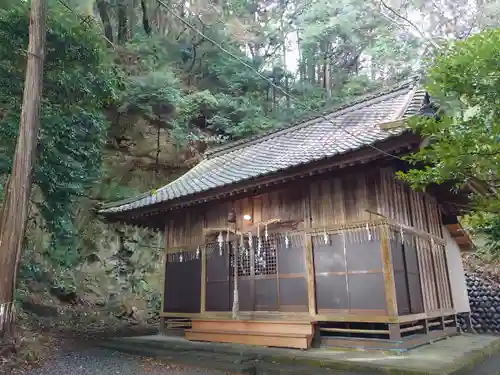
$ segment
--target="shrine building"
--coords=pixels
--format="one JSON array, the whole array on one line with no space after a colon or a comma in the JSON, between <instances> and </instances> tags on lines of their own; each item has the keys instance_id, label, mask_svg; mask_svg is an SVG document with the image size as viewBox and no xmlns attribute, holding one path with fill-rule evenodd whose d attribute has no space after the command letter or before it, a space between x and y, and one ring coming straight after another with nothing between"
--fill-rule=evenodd
<instances>
[{"instance_id":1,"label":"shrine building","mask_svg":"<svg viewBox=\"0 0 500 375\"><path fill-rule=\"evenodd\" d=\"M418 149L423 139L405 126L407 118L429 114L431 98L417 83L409 82L362 98L335 111L283 129L221 146L205 153L203 161L176 180L161 188L136 198L104 205L99 212L107 221L164 230L165 241L164 292L160 314L165 334L179 326L187 340L234 343L306 349L314 345L383 349L407 349L457 333L456 314L470 312L460 251L471 246L470 238L461 230L456 207L465 200L445 186L431 186L425 193L415 191L395 177L396 171L409 169L402 156Z\"/></svg>"}]
</instances>

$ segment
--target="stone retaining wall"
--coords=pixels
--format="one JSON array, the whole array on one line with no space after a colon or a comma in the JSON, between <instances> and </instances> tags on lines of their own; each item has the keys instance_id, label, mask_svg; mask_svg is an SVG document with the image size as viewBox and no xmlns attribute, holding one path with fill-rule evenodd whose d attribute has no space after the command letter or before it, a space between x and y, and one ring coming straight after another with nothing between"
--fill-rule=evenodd
<instances>
[{"instance_id":1,"label":"stone retaining wall","mask_svg":"<svg viewBox=\"0 0 500 375\"><path fill-rule=\"evenodd\" d=\"M500 286L496 284L488 282L482 279L474 273L466 272L466 280L471 312L470 315L470 328L468 322L469 318L465 315L459 315L458 323L460 328L464 331L472 331L478 333L487 333L500 334Z\"/></svg>"}]
</instances>

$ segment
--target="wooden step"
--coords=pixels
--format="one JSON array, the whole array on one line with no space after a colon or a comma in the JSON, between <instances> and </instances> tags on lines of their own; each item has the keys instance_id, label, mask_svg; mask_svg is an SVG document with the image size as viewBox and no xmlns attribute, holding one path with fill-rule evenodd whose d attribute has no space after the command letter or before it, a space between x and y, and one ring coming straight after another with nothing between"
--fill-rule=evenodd
<instances>
[{"instance_id":1,"label":"wooden step","mask_svg":"<svg viewBox=\"0 0 500 375\"><path fill-rule=\"evenodd\" d=\"M289 348L306 349L310 347L312 339L312 335L298 334L284 334L276 333L254 332L231 331L213 330L215 331L205 330L190 329L185 331L185 339L191 341L197 341L240 344L261 346Z\"/></svg>"},{"instance_id":2,"label":"wooden step","mask_svg":"<svg viewBox=\"0 0 500 375\"><path fill-rule=\"evenodd\" d=\"M196 319L192 321L192 330L209 331L224 331L253 333L280 334L303 335L314 335L314 325L310 322L266 321L240 320L234 320Z\"/></svg>"},{"instance_id":3,"label":"wooden step","mask_svg":"<svg viewBox=\"0 0 500 375\"><path fill-rule=\"evenodd\" d=\"M191 322L175 322L167 321L166 324L167 328L191 328Z\"/></svg>"}]
</instances>

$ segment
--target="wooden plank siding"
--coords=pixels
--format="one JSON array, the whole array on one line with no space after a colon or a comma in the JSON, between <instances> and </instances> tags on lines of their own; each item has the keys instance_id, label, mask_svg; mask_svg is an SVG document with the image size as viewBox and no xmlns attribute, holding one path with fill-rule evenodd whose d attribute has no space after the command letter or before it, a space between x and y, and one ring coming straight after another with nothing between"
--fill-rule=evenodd
<instances>
[{"instance_id":1,"label":"wooden plank siding","mask_svg":"<svg viewBox=\"0 0 500 375\"><path fill-rule=\"evenodd\" d=\"M276 191L236 200L232 202L214 202L187 208L173 213L167 221L169 247L194 246L204 242L203 230L209 228L227 228L227 215L231 208L235 209L238 230L255 232L256 224L273 219L284 221L295 221L299 223L299 229L304 229L304 221L310 221L312 228L328 228L343 224L373 219L382 216L408 227L412 227L421 231L429 233L437 237L442 237L439 208L434 197L414 191L394 177L394 168L384 168L368 172L364 170L321 179L290 186L285 186ZM310 201L310 213L305 212L305 200ZM247 213L253 220L247 221L242 218Z\"/></svg>"},{"instance_id":2,"label":"wooden plank siding","mask_svg":"<svg viewBox=\"0 0 500 375\"><path fill-rule=\"evenodd\" d=\"M315 268L314 272L316 289L316 300L318 314L325 315L386 315L386 301L384 291L384 266L380 250L380 234L381 226L377 228L360 228L314 235L312 238L313 256Z\"/></svg>"},{"instance_id":3,"label":"wooden plank siding","mask_svg":"<svg viewBox=\"0 0 500 375\"><path fill-rule=\"evenodd\" d=\"M171 217L167 219L166 226L166 239L169 249L175 249L181 247L186 247L191 248L203 243L203 230L205 222L205 216L208 212L204 211L201 207L194 207L188 210L184 210L177 212ZM223 226L227 226L226 222Z\"/></svg>"},{"instance_id":4,"label":"wooden plank siding","mask_svg":"<svg viewBox=\"0 0 500 375\"><path fill-rule=\"evenodd\" d=\"M439 311L439 304L437 290L437 284L434 271L431 246L429 242L421 238L417 238L417 245L420 269L420 273L422 276L422 283L424 302L424 307L426 312Z\"/></svg>"},{"instance_id":5,"label":"wooden plank siding","mask_svg":"<svg viewBox=\"0 0 500 375\"><path fill-rule=\"evenodd\" d=\"M233 202L215 202L188 208L174 213L175 218L167 219L167 228L169 248L173 249L182 247L191 248L204 243L204 229L228 228L227 220L229 211L233 208L236 214L236 228L240 231L246 232L251 231L256 235L256 224L273 219L279 219L283 221L298 221L302 230L304 226L304 198L305 185L301 188L287 188L257 196L240 199ZM242 218L247 214L252 217L252 221L247 221ZM260 229L264 230L262 224Z\"/></svg>"},{"instance_id":6,"label":"wooden plank siding","mask_svg":"<svg viewBox=\"0 0 500 375\"><path fill-rule=\"evenodd\" d=\"M341 270L316 270L308 264L319 255L314 253L314 247L318 248L322 237L315 237L314 231L332 230L345 224L367 222L384 217L404 226L442 239L442 231L440 209L435 198L427 194L413 191L410 187L395 178L395 169L391 167L377 168L351 168L342 172L283 186L277 190L230 201L216 201L193 206L171 213L167 219L166 240L169 253L181 249L192 252L199 246L216 240L217 228L228 228L227 215L232 208L236 214L236 227L240 232L256 234L256 225L273 219L295 223L293 229L281 229L283 231L300 233L303 239L306 268L300 268L300 280L307 280L308 287L309 313L323 313L327 310L336 311L384 311L374 300L368 308L347 296L345 305L320 307L323 296L310 292L311 288L319 288L318 281L322 277L344 279L353 290L359 286L360 291L364 282L369 283L368 278L382 277L382 264L377 264L369 270L358 265L347 265ZM442 245L421 236L405 237L403 241L399 240L399 246L404 246L400 256L410 257L417 263L410 271L409 266L395 265L394 275L398 280L397 294L407 300L399 309L399 315L417 313L432 313L453 309L445 251ZM348 237L344 245L362 244L368 241ZM206 234L208 229L213 229L212 238L208 241ZM391 241L398 239L399 231L391 234ZM242 218L247 214L253 218L249 222ZM353 247L352 251L362 258L362 254ZM210 287L206 293L211 295L215 292ZM415 289L419 284L421 289L419 294ZM404 288L413 290L406 294ZM358 236L365 235L361 229ZM327 276L318 276L319 271ZM405 281L404 272L409 274ZM263 225L259 234L263 235ZM229 278L226 282L230 290Z\"/></svg>"}]
</instances>

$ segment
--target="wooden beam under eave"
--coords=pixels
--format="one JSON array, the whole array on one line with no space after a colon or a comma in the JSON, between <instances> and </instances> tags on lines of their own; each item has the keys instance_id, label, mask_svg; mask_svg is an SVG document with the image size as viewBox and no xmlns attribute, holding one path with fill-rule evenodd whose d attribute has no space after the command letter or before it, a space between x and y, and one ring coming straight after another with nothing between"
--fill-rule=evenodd
<instances>
[{"instance_id":1,"label":"wooden beam under eave","mask_svg":"<svg viewBox=\"0 0 500 375\"><path fill-rule=\"evenodd\" d=\"M446 225L447 230L448 230L453 237L463 236L463 233L461 233L462 228L460 224L456 223L458 224L450 224Z\"/></svg>"},{"instance_id":2,"label":"wooden beam under eave","mask_svg":"<svg viewBox=\"0 0 500 375\"><path fill-rule=\"evenodd\" d=\"M450 224L446 225L446 229L448 230L450 234L462 251L467 251L473 248L473 242L466 230L462 227L460 223L456 223L454 224Z\"/></svg>"},{"instance_id":3,"label":"wooden beam under eave","mask_svg":"<svg viewBox=\"0 0 500 375\"><path fill-rule=\"evenodd\" d=\"M469 243L469 241L467 237L463 236L457 236L455 239L456 243L459 245L465 245Z\"/></svg>"}]
</instances>

